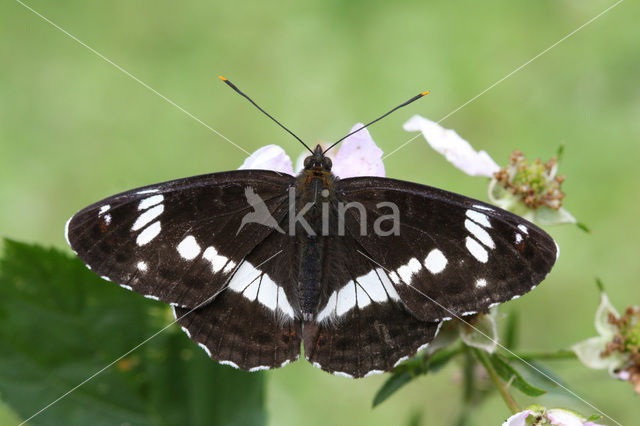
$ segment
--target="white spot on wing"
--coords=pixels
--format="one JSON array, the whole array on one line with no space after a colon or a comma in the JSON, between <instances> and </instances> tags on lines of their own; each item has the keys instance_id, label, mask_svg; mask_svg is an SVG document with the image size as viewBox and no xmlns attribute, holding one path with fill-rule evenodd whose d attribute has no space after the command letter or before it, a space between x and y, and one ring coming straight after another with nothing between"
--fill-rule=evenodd
<instances>
[{"instance_id":1,"label":"white spot on wing","mask_svg":"<svg viewBox=\"0 0 640 426\"><path fill-rule=\"evenodd\" d=\"M148 189L146 190L138 191L137 194L139 195L158 192L160 191L157 189Z\"/></svg>"},{"instance_id":2,"label":"white spot on wing","mask_svg":"<svg viewBox=\"0 0 640 426\"><path fill-rule=\"evenodd\" d=\"M186 327L182 326L181 328L184 333L190 338L191 338L191 335L189 331ZM175 315L174 316L175 318Z\"/></svg>"},{"instance_id":3,"label":"white spot on wing","mask_svg":"<svg viewBox=\"0 0 640 426\"><path fill-rule=\"evenodd\" d=\"M209 357L211 357L211 353L207 346L202 343L198 343L198 347L199 346L206 352Z\"/></svg>"},{"instance_id":4,"label":"white spot on wing","mask_svg":"<svg viewBox=\"0 0 640 426\"><path fill-rule=\"evenodd\" d=\"M229 260L227 264L227 265L222 272L223 274L227 274L229 273L235 268L236 264L234 261L230 260Z\"/></svg>"},{"instance_id":5,"label":"white spot on wing","mask_svg":"<svg viewBox=\"0 0 640 426\"><path fill-rule=\"evenodd\" d=\"M181 257L186 260L192 260L200 254L201 250L200 246L192 235L188 235L182 240L177 247L177 250Z\"/></svg>"},{"instance_id":6,"label":"white spot on wing","mask_svg":"<svg viewBox=\"0 0 640 426\"><path fill-rule=\"evenodd\" d=\"M557 261L560 255L560 249L559 245L555 242L555 239L554 242L556 249L556 261Z\"/></svg>"},{"instance_id":7,"label":"white spot on wing","mask_svg":"<svg viewBox=\"0 0 640 426\"><path fill-rule=\"evenodd\" d=\"M111 279L109 277L105 276L101 276L102 279L107 281L111 282Z\"/></svg>"},{"instance_id":8,"label":"white spot on wing","mask_svg":"<svg viewBox=\"0 0 640 426\"><path fill-rule=\"evenodd\" d=\"M408 285L411 283L411 276L420 271L422 267L421 263L415 258L411 258L406 265L400 266L397 270L397 272L403 282Z\"/></svg>"},{"instance_id":9,"label":"white spot on wing","mask_svg":"<svg viewBox=\"0 0 640 426\"><path fill-rule=\"evenodd\" d=\"M403 356L394 363L393 367L395 367L401 363L409 359L409 356Z\"/></svg>"},{"instance_id":10,"label":"white spot on wing","mask_svg":"<svg viewBox=\"0 0 640 426\"><path fill-rule=\"evenodd\" d=\"M333 372L333 374L337 376L343 376L341 377L351 378L352 380L353 376L352 375L345 372L337 371Z\"/></svg>"},{"instance_id":11,"label":"white spot on wing","mask_svg":"<svg viewBox=\"0 0 640 426\"><path fill-rule=\"evenodd\" d=\"M486 228L491 228L491 225L487 216L488 215L472 210L468 209L467 211L466 209L466 216L470 219L482 226Z\"/></svg>"},{"instance_id":12,"label":"white spot on wing","mask_svg":"<svg viewBox=\"0 0 640 426\"><path fill-rule=\"evenodd\" d=\"M400 283L400 279L398 275L395 271L390 271L388 274L391 279L394 282L392 283L398 284Z\"/></svg>"},{"instance_id":13,"label":"white spot on wing","mask_svg":"<svg viewBox=\"0 0 640 426\"><path fill-rule=\"evenodd\" d=\"M432 274L436 274L442 272L445 268L447 264L447 260L443 253L438 249L432 249L424 261L425 266Z\"/></svg>"},{"instance_id":14,"label":"white spot on wing","mask_svg":"<svg viewBox=\"0 0 640 426\"><path fill-rule=\"evenodd\" d=\"M382 302L387 301L388 297L383 285L375 270L371 270L370 272L356 279L357 283L365 290L372 301L377 302Z\"/></svg>"},{"instance_id":15,"label":"white spot on wing","mask_svg":"<svg viewBox=\"0 0 640 426\"><path fill-rule=\"evenodd\" d=\"M528 235L528 229L525 225L521 224L520 223L517 227L524 233Z\"/></svg>"},{"instance_id":16,"label":"white spot on wing","mask_svg":"<svg viewBox=\"0 0 640 426\"><path fill-rule=\"evenodd\" d=\"M370 304L371 304L371 300L367 293L363 290L361 286L356 283L356 295L358 308L362 309Z\"/></svg>"},{"instance_id":17,"label":"white spot on wing","mask_svg":"<svg viewBox=\"0 0 640 426\"><path fill-rule=\"evenodd\" d=\"M164 209L164 205L160 204L146 211L140 215L134 223L131 229L132 231L136 231L143 228L145 226L156 218L163 213Z\"/></svg>"},{"instance_id":18,"label":"white spot on wing","mask_svg":"<svg viewBox=\"0 0 640 426\"><path fill-rule=\"evenodd\" d=\"M472 238L467 236L466 239L466 247L469 252L480 262L485 263L488 261L488 252L476 240Z\"/></svg>"},{"instance_id":19,"label":"white spot on wing","mask_svg":"<svg viewBox=\"0 0 640 426\"><path fill-rule=\"evenodd\" d=\"M122 284L120 284L121 287L130 291L132 291L133 290L131 286L126 285Z\"/></svg>"},{"instance_id":20,"label":"white spot on wing","mask_svg":"<svg viewBox=\"0 0 640 426\"><path fill-rule=\"evenodd\" d=\"M511 300L514 300L519 298L520 297L522 296L520 295L516 295L512 297Z\"/></svg>"},{"instance_id":21,"label":"white spot on wing","mask_svg":"<svg viewBox=\"0 0 640 426\"><path fill-rule=\"evenodd\" d=\"M337 293L336 315L342 316L356 305L356 290L354 281L350 281Z\"/></svg>"},{"instance_id":22,"label":"white spot on wing","mask_svg":"<svg viewBox=\"0 0 640 426\"><path fill-rule=\"evenodd\" d=\"M213 272L216 273L222 269L227 263L228 259L224 256L218 254L216 249L210 245L204 252L202 256L204 258L210 262L212 267Z\"/></svg>"},{"instance_id":23,"label":"white spot on wing","mask_svg":"<svg viewBox=\"0 0 640 426\"><path fill-rule=\"evenodd\" d=\"M386 272L381 268L377 268L376 271L389 297L396 301L400 300L400 298L394 287L392 283L389 279ZM390 276L398 278L395 273L389 273ZM398 281L399 283L399 278Z\"/></svg>"},{"instance_id":24,"label":"white spot on wing","mask_svg":"<svg viewBox=\"0 0 640 426\"><path fill-rule=\"evenodd\" d=\"M69 227L70 221L74 218L72 217L68 219L65 225L65 239L68 245L71 246L71 244L69 240Z\"/></svg>"},{"instance_id":25,"label":"white spot on wing","mask_svg":"<svg viewBox=\"0 0 640 426\"><path fill-rule=\"evenodd\" d=\"M107 205L103 205L100 209L98 215L99 216L107 212L111 207L109 204L105 204Z\"/></svg>"},{"instance_id":26,"label":"white spot on wing","mask_svg":"<svg viewBox=\"0 0 640 426\"><path fill-rule=\"evenodd\" d=\"M325 307L319 312L316 318L316 322L320 322L330 317L335 313L337 297L337 293L334 291L329 298L327 303Z\"/></svg>"},{"instance_id":27,"label":"white spot on wing","mask_svg":"<svg viewBox=\"0 0 640 426\"><path fill-rule=\"evenodd\" d=\"M488 233L488 232L474 222L466 218L465 223L465 228L478 240L486 246L492 249L496 248L494 242Z\"/></svg>"},{"instance_id":28,"label":"white spot on wing","mask_svg":"<svg viewBox=\"0 0 640 426\"><path fill-rule=\"evenodd\" d=\"M366 377L365 378L370 376L377 375L385 373L383 370L372 370L368 372L362 377Z\"/></svg>"},{"instance_id":29,"label":"white spot on wing","mask_svg":"<svg viewBox=\"0 0 640 426\"><path fill-rule=\"evenodd\" d=\"M431 343L426 343L422 345L417 349L416 353L418 353L427 348L430 344Z\"/></svg>"},{"instance_id":30,"label":"white spot on wing","mask_svg":"<svg viewBox=\"0 0 640 426\"><path fill-rule=\"evenodd\" d=\"M271 368L268 366L255 366L257 367L253 367L248 370L250 372L254 372L263 370L267 370Z\"/></svg>"},{"instance_id":31,"label":"white spot on wing","mask_svg":"<svg viewBox=\"0 0 640 426\"><path fill-rule=\"evenodd\" d=\"M143 272L146 272L148 268L147 264L145 262L141 261L137 263L137 269Z\"/></svg>"},{"instance_id":32,"label":"white spot on wing","mask_svg":"<svg viewBox=\"0 0 640 426\"><path fill-rule=\"evenodd\" d=\"M494 209L493 208L481 205L473 205L474 208L484 210L490 211L494 211Z\"/></svg>"},{"instance_id":33,"label":"white spot on wing","mask_svg":"<svg viewBox=\"0 0 640 426\"><path fill-rule=\"evenodd\" d=\"M143 210L148 209L148 208L160 203L164 200L164 196L162 195L155 195L141 200L138 206L138 210Z\"/></svg>"},{"instance_id":34,"label":"white spot on wing","mask_svg":"<svg viewBox=\"0 0 640 426\"><path fill-rule=\"evenodd\" d=\"M230 366L236 369L239 369L239 366L235 363L233 361L227 360L222 360L224 361L219 361L219 364L226 365Z\"/></svg>"},{"instance_id":35,"label":"white spot on wing","mask_svg":"<svg viewBox=\"0 0 640 426\"><path fill-rule=\"evenodd\" d=\"M151 241L159 234L161 230L161 226L159 221L156 221L143 230L138 236L136 240L137 246L141 246L145 245Z\"/></svg>"},{"instance_id":36,"label":"white spot on wing","mask_svg":"<svg viewBox=\"0 0 640 426\"><path fill-rule=\"evenodd\" d=\"M272 311L276 311L278 304L278 287L272 279L268 275L264 274L261 279L260 286L258 294L258 301Z\"/></svg>"},{"instance_id":37,"label":"white spot on wing","mask_svg":"<svg viewBox=\"0 0 640 426\"><path fill-rule=\"evenodd\" d=\"M110 225L112 218L110 214L106 214L103 218L105 223L107 226Z\"/></svg>"},{"instance_id":38,"label":"white spot on wing","mask_svg":"<svg viewBox=\"0 0 640 426\"><path fill-rule=\"evenodd\" d=\"M516 233L515 236L515 243L518 244L521 242L522 242L523 238L521 234L520 233Z\"/></svg>"},{"instance_id":39,"label":"white spot on wing","mask_svg":"<svg viewBox=\"0 0 640 426\"><path fill-rule=\"evenodd\" d=\"M256 279L261 273L249 262L245 261L240 266L231 280L228 285L229 289L236 292L241 292L245 289L246 285Z\"/></svg>"},{"instance_id":40,"label":"white spot on wing","mask_svg":"<svg viewBox=\"0 0 640 426\"><path fill-rule=\"evenodd\" d=\"M295 315L293 309L289 303L283 288L278 285L278 309L288 316L292 319L296 316Z\"/></svg>"},{"instance_id":41,"label":"white spot on wing","mask_svg":"<svg viewBox=\"0 0 640 426\"><path fill-rule=\"evenodd\" d=\"M258 293L259 287L259 279L257 278L243 291L242 295L250 301L255 301L256 298Z\"/></svg>"},{"instance_id":42,"label":"white spot on wing","mask_svg":"<svg viewBox=\"0 0 640 426\"><path fill-rule=\"evenodd\" d=\"M486 287L487 283L487 281L485 279L481 278L482 279L478 279L475 284L476 287L481 288Z\"/></svg>"},{"instance_id":43,"label":"white spot on wing","mask_svg":"<svg viewBox=\"0 0 640 426\"><path fill-rule=\"evenodd\" d=\"M159 297L152 295L144 295L144 297L149 299L158 301L160 300Z\"/></svg>"}]
</instances>

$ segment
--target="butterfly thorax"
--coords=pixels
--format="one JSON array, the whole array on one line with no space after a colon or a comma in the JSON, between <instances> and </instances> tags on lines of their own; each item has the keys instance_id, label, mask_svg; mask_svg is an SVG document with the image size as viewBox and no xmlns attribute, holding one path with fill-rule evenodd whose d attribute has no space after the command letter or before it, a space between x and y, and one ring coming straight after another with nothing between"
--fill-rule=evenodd
<instances>
[{"instance_id":1,"label":"butterfly thorax","mask_svg":"<svg viewBox=\"0 0 640 426\"><path fill-rule=\"evenodd\" d=\"M317 313L320 296L324 281L323 272L326 266L327 242L332 229L335 225L331 206L335 203L334 183L336 178L331 171L331 160L323 155L322 149L318 144L313 154L305 159L304 168L297 178L295 212L301 220L295 220L295 236L297 244L298 258L298 271L297 284L298 300L304 321L311 321Z\"/></svg>"}]
</instances>

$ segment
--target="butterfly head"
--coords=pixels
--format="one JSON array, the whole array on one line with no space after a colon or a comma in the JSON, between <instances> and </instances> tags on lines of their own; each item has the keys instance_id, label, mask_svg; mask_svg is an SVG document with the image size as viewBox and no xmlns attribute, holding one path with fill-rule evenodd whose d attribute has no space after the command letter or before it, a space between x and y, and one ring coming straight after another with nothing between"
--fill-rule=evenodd
<instances>
[{"instance_id":1,"label":"butterfly head","mask_svg":"<svg viewBox=\"0 0 640 426\"><path fill-rule=\"evenodd\" d=\"M324 171L328 172L331 171L332 165L332 160L324 155L322 147L319 145L317 145L313 152L313 154L305 158L304 163L304 170Z\"/></svg>"}]
</instances>

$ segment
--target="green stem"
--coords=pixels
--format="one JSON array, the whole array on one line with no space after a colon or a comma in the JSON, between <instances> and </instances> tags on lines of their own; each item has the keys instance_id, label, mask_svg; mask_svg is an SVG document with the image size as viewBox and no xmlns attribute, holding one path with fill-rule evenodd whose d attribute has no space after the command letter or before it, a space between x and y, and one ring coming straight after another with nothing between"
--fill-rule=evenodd
<instances>
[{"instance_id":1,"label":"green stem","mask_svg":"<svg viewBox=\"0 0 640 426\"><path fill-rule=\"evenodd\" d=\"M502 380L492 365L486 352L477 348L473 348L474 353L489 375L489 376L501 395L506 404L514 415L522 410L513 398Z\"/></svg>"},{"instance_id":2,"label":"green stem","mask_svg":"<svg viewBox=\"0 0 640 426\"><path fill-rule=\"evenodd\" d=\"M509 353L501 353L505 358L510 359L539 360L562 359L573 359L577 358L575 352L568 350L557 350L559 351L547 352L531 352Z\"/></svg>"}]
</instances>

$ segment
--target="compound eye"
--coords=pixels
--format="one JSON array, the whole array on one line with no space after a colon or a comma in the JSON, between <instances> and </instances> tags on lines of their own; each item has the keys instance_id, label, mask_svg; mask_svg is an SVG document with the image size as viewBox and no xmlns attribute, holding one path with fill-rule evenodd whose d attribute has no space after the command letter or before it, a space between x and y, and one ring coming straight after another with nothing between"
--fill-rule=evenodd
<instances>
[{"instance_id":1,"label":"compound eye","mask_svg":"<svg viewBox=\"0 0 640 426\"><path fill-rule=\"evenodd\" d=\"M312 158L313 157L309 156L305 158L304 163L304 168L307 169L311 167L312 162Z\"/></svg>"},{"instance_id":2,"label":"compound eye","mask_svg":"<svg viewBox=\"0 0 640 426\"><path fill-rule=\"evenodd\" d=\"M323 160L323 168L327 170L331 170L332 166L332 162L330 158L326 157L324 157Z\"/></svg>"}]
</instances>

